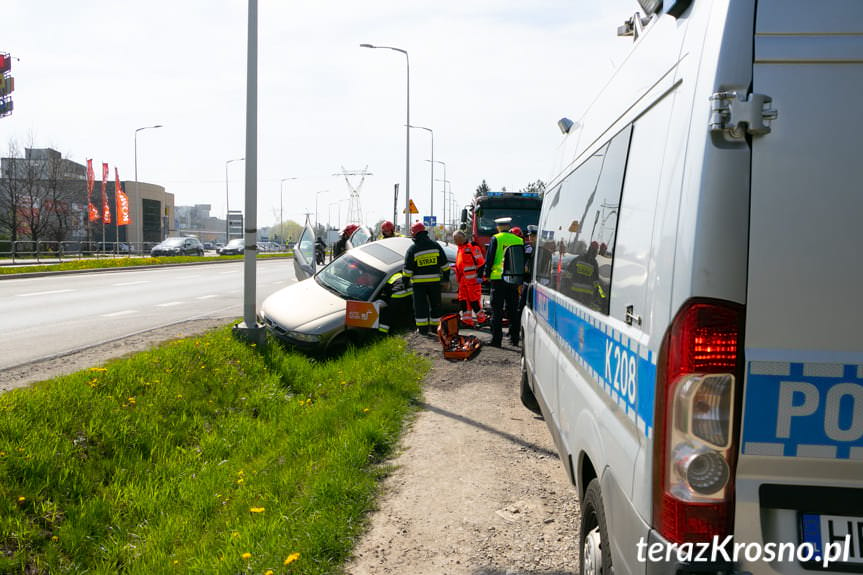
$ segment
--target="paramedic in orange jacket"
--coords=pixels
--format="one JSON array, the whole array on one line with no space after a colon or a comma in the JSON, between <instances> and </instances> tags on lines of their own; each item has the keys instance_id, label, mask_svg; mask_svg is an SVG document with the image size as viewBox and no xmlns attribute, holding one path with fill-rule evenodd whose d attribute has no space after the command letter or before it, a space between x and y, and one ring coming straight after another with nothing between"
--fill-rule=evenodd
<instances>
[{"instance_id":1,"label":"paramedic in orange jacket","mask_svg":"<svg viewBox=\"0 0 863 575\"><path fill-rule=\"evenodd\" d=\"M477 323L485 323L486 317L480 306L481 294L481 288L480 271L485 262L480 249L477 245L467 242L466 235L463 231L459 230L453 234L453 239L457 246L457 253L455 265L455 271L458 282L458 298L461 323L471 328Z\"/></svg>"}]
</instances>

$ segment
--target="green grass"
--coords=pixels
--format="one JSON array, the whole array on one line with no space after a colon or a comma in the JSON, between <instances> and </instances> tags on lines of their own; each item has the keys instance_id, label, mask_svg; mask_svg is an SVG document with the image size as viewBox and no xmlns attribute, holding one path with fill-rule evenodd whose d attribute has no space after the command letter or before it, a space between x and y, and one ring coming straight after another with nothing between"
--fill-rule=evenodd
<instances>
[{"instance_id":1,"label":"green grass","mask_svg":"<svg viewBox=\"0 0 863 575\"><path fill-rule=\"evenodd\" d=\"M41 272L86 270L90 269L119 268L168 264L223 261L228 260L243 260L242 254L234 256L205 257L191 256L153 257L131 257L84 259L53 264L18 266L0 266L0 275L8 275ZM259 254L257 258L293 258L293 252L286 253L275 253Z\"/></svg>"},{"instance_id":2,"label":"green grass","mask_svg":"<svg viewBox=\"0 0 863 575\"><path fill-rule=\"evenodd\" d=\"M328 362L315 362L274 345L258 348L239 341L225 328L109 364L0 395L0 573L226 573L331 573L339 571L362 527L364 514L372 507L377 481L387 468L379 464L394 448L406 416L413 411L427 363L410 357L401 338L387 338Z\"/></svg>"}]
</instances>

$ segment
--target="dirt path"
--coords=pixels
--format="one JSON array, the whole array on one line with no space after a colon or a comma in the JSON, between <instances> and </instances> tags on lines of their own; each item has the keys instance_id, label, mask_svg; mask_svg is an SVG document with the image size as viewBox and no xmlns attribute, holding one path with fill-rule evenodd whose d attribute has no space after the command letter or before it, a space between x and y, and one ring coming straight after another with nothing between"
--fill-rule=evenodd
<instances>
[{"instance_id":1,"label":"dirt path","mask_svg":"<svg viewBox=\"0 0 863 575\"><path fill-rule=\"evenodd\" d=\"M520 351L513 347L499 349L483 347L478 356L468 362L450 362L443 359L437 341L419 336L408 336L415 351L434 360L426 382L423 408L404 438L402 453L394 460L397 470L385 480L378 510L370 518L369 531L359 544L345 571L350 574L519 575L577 573L577 528L579 513L574 489L570 486L544 421L522 407L518 397Z\"/></svg>"}]
</instances>

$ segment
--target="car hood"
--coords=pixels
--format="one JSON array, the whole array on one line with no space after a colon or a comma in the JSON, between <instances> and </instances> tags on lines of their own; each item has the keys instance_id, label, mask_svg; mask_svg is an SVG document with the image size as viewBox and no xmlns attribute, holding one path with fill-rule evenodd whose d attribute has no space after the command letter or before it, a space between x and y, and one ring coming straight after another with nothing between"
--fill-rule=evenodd
<instances>
[{"instance_id":1,"label":"car hood","mask_svg":"<svg viewBox=\"0 0 863 575\"><path fill-rule=\"evenodd\" d=\"M277 323L287 331L301 330L317 332L326 331L334 324L344 324L346 309L346 301L319 285L314 278L309 278L277 291L262 302L261 311L264 316Z\"/></svg>"}]
</instances>

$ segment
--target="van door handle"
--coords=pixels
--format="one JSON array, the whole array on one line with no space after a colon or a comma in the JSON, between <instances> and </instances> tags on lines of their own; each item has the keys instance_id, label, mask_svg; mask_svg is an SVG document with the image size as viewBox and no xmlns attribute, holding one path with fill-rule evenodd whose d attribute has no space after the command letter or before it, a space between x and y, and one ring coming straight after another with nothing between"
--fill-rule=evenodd
<instances>
[{"instance_id":1,"label":"van door handle","mask_svg":"<svg viewBox=\"0 0 863 575\"><path fill-rule=\"evenodd\" d=\"M630 305L626 307L625 318L625 322L627 325L631 325L635 324L641 327L642 320L641 316L634 314L634 305Z\"/></svg>"}]
</instances>

